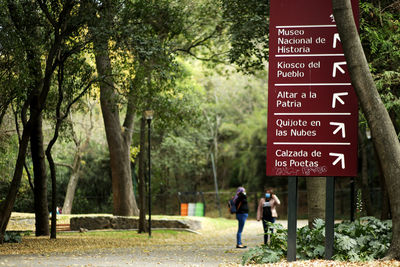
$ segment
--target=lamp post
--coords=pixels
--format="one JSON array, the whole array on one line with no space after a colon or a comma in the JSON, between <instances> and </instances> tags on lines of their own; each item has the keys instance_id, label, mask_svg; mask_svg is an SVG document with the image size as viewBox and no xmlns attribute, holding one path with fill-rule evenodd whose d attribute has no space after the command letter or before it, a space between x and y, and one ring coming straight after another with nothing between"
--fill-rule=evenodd
<instances>
[{"instance_id":1,"label":"lamp post","mask_svg":"<svg viewBox=\"0 0 400 267\"><path fill-rule=\"evenodd\" d=\"M153 118L153 114L154 114L153 110L147 110L144 112L144 116L147 121L148 127L148 208L149 216L148 220L149 232L149 237L151 237L151 126L151 122Z\"/></svg>"}]
</instances>

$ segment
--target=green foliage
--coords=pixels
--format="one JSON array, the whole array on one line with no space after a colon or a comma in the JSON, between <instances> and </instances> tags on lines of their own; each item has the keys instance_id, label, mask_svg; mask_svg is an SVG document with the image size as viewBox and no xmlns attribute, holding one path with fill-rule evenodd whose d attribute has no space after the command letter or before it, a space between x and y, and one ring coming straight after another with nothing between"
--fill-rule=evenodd
<instances>
[{"instance_id":1,"label":"green foliage","mask_svg":"<svg viewBox=\"0 0 400 267\"><path fill-rule=\"evenodd\" d=\"M224 13L224 17L228 24L231 47L229 54L231 62L237 64L240 68L246 72L253 72L265 68L264 62L268 57L268 35L269 21L268 17L269 13L269 5L268 1L249 0L250 1L232 0L222 0Z\"/></svg>"},{"instance_id":2,"label":"green foliage","mask_svg":"<svg viewBox=\"0 0 400 267\"><path fill-rule=\"evenodd\" d=\"M92 143L89 152L84 155L83 160L85 163L82 167L82 173L85 174L80 177L75 195L72 213L112 213L112 190L108 151L98 144ZM60 202L62 203L65 195L65 191L67 187L65 184L61 193L61 197Z\"/></svg>"},{"instance_id":3,"label":"green foliage","mask_svg":"<svg viewBox=\"0 0 400 267\"><path fill-rule=\"evenodd\" d=\"M152 91L152 96L145 102L152 107L155 112L156 119L155 121L157 129L161 131L166 131L187 126L189 127L195 125L198 121L202 111L198 108L202 104L203 97L199 89L199 84L193 79L192 74L185 64L176 62L168 79L168 82L157 80L150 87L158 87L158 92Z\"/></svg>"},{"instance_id":4,"label":"green foliage","mask_svg":"<svg viewBox=\"0 0 400 267\"><path fill-rule=\"evenodd\" d=\"M16 134L7 134L1 138L0 136L0 203L5 200L13 174L18 150L18 140ZM14 206L14 211L32 211L33 205L33 193L29 185L28 176L24 170L20 187L19 188L16 202ZM2 125L6 128L12 126L6 124Z\"/></svg>"},{"instance_id":5,"label":"green foliage","mask_svg":"<svg viewBox=\"0 0 400 267\"><path fill-rule=\"evenodd\" d=\"M303 227L297 230L297 252L300 259L307 259L322 258L324 254L325 246L324 248L325 234L325 228L324 221L320 219L316 219L313 223L313 228L310 229L308 226Z\"/></svg>"},{"instance_id":6,"label":"green foliage","mask_svg":"<svg viewBox=\"0 0 400 267\"><path fill-rule=\"evenodd\" d=\"M154 190L162 193L167 191L171 193L176 193L179 191L195 191L195 188L200 186L206 172L207 163L207 139L205 139L204 133L192 127L181 127L175 129L174 133L170 133L164 137L162 142L157 150L153 154L154 161L153 170L154 177L156 182L154 184Z\"/></svg>"},{"instance_id":7,"label":"green foliage","mask_svg":"<svg viewBox=\"0 0 400 267\"><path fill-rule=\"evenodd\" d=\"M381 221L373 217L363 217L353 223L346 222L336 225L335 230L335 252L334 259L352 261L364 261L382 258L388 249L392 238L392 221Z\"/></svg>"},{"instance_id":8,"label":"green foliage","mask_svg":"<svg viewBox=\"0 0 400 267\"><path fill-rule=\"evenodd\" d=\"M152 135L154 192L194 191L202 187L207 191L212 183L210 153L215 151L219 179L225 187L234 184L248 184L255 190L259 188L265 173L266 93L266 72L249 78L232 72L229 79L217 74L207 77L194 77L204 70L199 67L190 68L193 62L183 62L182 58L177 58L178 53L198 57L207 58L212 62L220 61L228 48L226 41L226 22L230 25L234 46L231 52L232 60L246 68L261 68L267 43L267 3L205 0L164 0L156 1L135 0L89 1L77 2L71 17L71 23L53 70L58 71L59 60L67 58L64 64L63 88L65 93L62 111L81 90L93 80L94 70L91 42L102 39L108 47L112 65L112 76L117 94L118 106L122 111L136 113L137 117L142 116L142 111L151 107L155 112ZM8 12L7 1L0 0L0 68L0 87L0 111L6 108L12 98L19 113L35 82L42 80L48 50L54 40L53 29L46 16L34 2L14 1L26 33L18 35ZM91 150L83 159L84 165L80 172L82 179L78 187L74 203L74 212L110 211L111 191L107 152L99 148L105 141L96 140L91 143ZM72 137L67 127L78 127L75 122L64 124L60 131L62 142L52 151L57 163L71 164L74 151L71 145ZM13 136L13 146L4 146L5 150L0 152L0 177L11 177L17 150L17 139ZM55 119L54 109L58 98L57 87L59 81L57 76L53 74L52 87L47 98L44 117L46 129L51 129ZM25 176L15 208L21 211L32 211L32 196ZM70 172L67 168L57 166L57 181L58 185L57 204L62 204ZM63 6L63 2L45 2L51 16L57 17ZM9 183L8 179L0 185L1 196L5 197ZM73 108L72 112L87 111L79 101ZM239 51L249 51L254 57L240 56ZM132 110L123 106L133 99ZM44 134L46 140L53 134L47 130ZM27 58L31 51L36 61ZM138 141L135 132L133 146L137 145ZM249 38L251 33L256 33L256 38ZM82 126L77 133L86 131ZM32 168L28 156L28 167ZM133 151L132 158L139 151ZM103 123L98 119L96 124Z\"/></svg>"},{"instance_id":9,"label":"green foliage","mask_svg":"<svg viewBox=\"0 0 400 267\"><path fill-rule=\"evenodd\" d=\"M335 229L334 252L333 259L341 261L366 261L383 258L389 247L392 237L392 225L391 221L381 221L373 217L364 217L352 222L343 222L335 225ZM297 240L296 244L297 250L297 257L302 260L319 259L323 259L325 251L325 226L323 220L318 219L314 221L312 230L307 226L301 228L297 230ZM274 224L275 231L271 236L271 241L269 245L265 245L250 249L243 257L243 264L255 264L276 262L284 259L287 253L287 230L278 224Z\"/></svg>"},{"instance_id":10,"label":"green foliage","mask_svg":"<svg viewBox=\"0 0 400 267\"><path fill-rule=\"evenodd\" d=\"M82 156L78 184L76 190L72 209L72 213L80 213L84 214L91 213L112 213L112 201L111 178L109 162L109 155L105 145L93 140L89 144L88 148ZM65 198L67 187L71 174L71 169L63 166L57 166L57 193L56 200L57 206L62 207ZM72 143L61 143L56 146L55 161L69 164L73 162L75 152ZM51 191L50 181L48 181L49 196ZM28 211L32 212L32 210L23 210Z\"/></svg>"},{"instance_id":11,"label":"green foliage","mask_svg":"<svg viewBox=\"0 0 400 267\"><path fill-rule=\"evenodd\" d=\"M373 74L382 74L387 71L394 71L399 72L400 54L400 35L399 31L400 27L400 17L398 8L396 9L395 5L389 5L388 2L386 6L376 5L369 1L364 1L360 3L361 15L361 21L360 25L361 31L360 35L367 58L371 65Z\"/></svg>"},{"instance_id":12,"label":"green foliage","mask_svg":"<svg viewBox=\"0 0 400 267\"><path fill-rule=\"evenodd\" d=\"M16 135L13 135L5 133L5 134L0 136L0 184L6 184L9 182L8 177L12 176L13 169L17 154L16 153L16 148L18 145L18 140Z\"/></svg>"},{"instance_id":13,"label":"green foliage","mask_svg":"<svg viewBox=\"0 0 400 267\"><path fill-rule=\"evenodd\" d=\"M131 163L135 163L136 159L139 154L140 150L140 146L138 146L132 147L131 145L130 150L130 159Z\"/></svg>"},{"instance_id":14,"label":"green foliage","mask_svg":"<svg viewBox=\"0 0 400 267\"><path fill-rule=\"evenodd\" d=\"M371 72L381 97L391 117L398 135L400 132L400 119L399 115L400 109L400 21L400 6L392 1L377 1L365 0L360 3L360 11L361 15L360 26L360 37L366 57L369 63Z\"/></svg>"},{"instance_id":15,"label":"green foliage","mask_svg":"<svg viewBox=\"0 0 400 267\"><path fill-rule=\"evenodd\" d=\"M261 264L277 262L285 257L287 253L287 230L283 228L282 224L268 222L268 228L273 229L273 233L270 236L270 240L269 244L265 245L258 246L254 248L252 248L242 256L242 265L249 264Z\"/></svg>"},{"instance_id":16,"label":"green foliage","mask_svg":"<svg viewBox=\"0 0 400 267\"><path fill-rule=\"evenodd\" d=\"M283 257L283 255L279 255L279 254L283 254L283 251L278 250L278 251L273 250L265 246L258 246L256 247L251 249L244 254L242 258L242 263L243 265L248 264L259 264L272 263L280 261Z\"/></svg>"},{"instance_id":17,"label":"green foliage","mask_svg":"<svg viewBox=\"0 0 400 267\"><path fill-rule=\"evenodd\" d=\"M8 231L6 231L4 237L4 243L21 243L22 239L21 234L20 232Z\"/></svg>"},{"instance_id":18,"label":"green foliage","mask_svg":"<svg viewBox=\"0 0 400 267\"><path fill-rule=\"evenodd\" d=\"M208 134L215 144L215 139L217 136L218 153L216 157L218 162L223 162L224 165L216 166L220 169L225 169L227 177L230 177L229 185L234 187L241 185L246 185L247 189L256 191L263 187L263 179L265 175L265 162L266 140L265 136L267 124L267 101L266 76L266 72L261 72L256 76L247 76L236 73L232 73L227 77L216 74L202 78L202 84L204 84L206 91L207 102L203 105L203 112L206 119L206 125L208 129ZM216 149L212 147L212 152Z\"/></svg>"}]
</instances>

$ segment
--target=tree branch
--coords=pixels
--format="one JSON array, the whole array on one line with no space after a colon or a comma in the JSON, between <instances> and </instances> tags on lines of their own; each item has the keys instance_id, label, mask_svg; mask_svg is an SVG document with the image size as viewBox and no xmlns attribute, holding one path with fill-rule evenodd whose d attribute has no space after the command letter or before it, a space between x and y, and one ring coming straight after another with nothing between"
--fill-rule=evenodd
<instances>
[{"instance_id":1,"label":"tree branch","mask_svg":"<svg viewBox=\"0 0 400 267\"><path fill-rule=\"evenodd\" d=\"M200 38L191 42L188 46L184 47L176 48L172 50L172 53L177 52L182 52L186 53L195 58L199 60L206 61L212 61L220 63L225 63L224 61L218 60L213 59L217 57L222 54L226 54L229 52L225 52L221 54L214 54L207 58L201 57L198 56L191 51L193 49L197 47L205 45L206 42L212 38L217 35L217 34L220 30L220 26L216 26L213 32L203 38Z\"/></svg>"},{"instance_id":2,"label":"tree branch","mask_svg":"<svg viewBox=\"0 0 400 267\"><path fill-rule=\"evenodd\" d=\"M397 1L387 6L381 10L382 12L386 10L386 9L393 8L399 11L400 11L400 1Z\"/></svg>"},{"instance_id":3,"label":"tree branch","mask_svg":"<svg viewBox=\"0 0 400 267\"><path fill-rule=\"evenodd\" d=\"M0 107L1 111L0 118L0 125L1 127L2 123L4 117L6 113L8 108L8 104L5 105Z\"/></svg>"},{"instance_id":4,"label":"tree branch","mask_svg":"<svg viewBox=\"0 0 400 267\"><path fill-rule=\"evenodd\" d=\"M48 9L48 8L45 3L41 0L36 0L36 1L38 4L41 10L42 10L46 17L54 28L56 28L58 26L55 20L51 15Z\"/></svg>"},{"instance_id":5,"label":"tree branch","mask_svg":"<svg viewBox=\"0 0 400 267\"><path fill-rule=\"evenodd\" d=\"M21 144L22 140L19 128L18 120L18 116L16 110L15 110L13 105L12 104L12 108L14 116L15 123L17 135L18 137L19 144ZM28 177L29 184L32 191L33 193L34 189L34 186L32 180L32 178L27 165L26 163L26 159L25 158L23 165Z\"/></svg>"},{"instance_id":6,"label":"tree branch","mask_svg":"<svg viewBox=\"0 0 400 267\"><path fill-rule=\"evenodd\" d=\"M97 82L97 79L93 79L95 80L90 81L88 85L84 88L78 96L68 105L64 115L62 116L61 120L64 120L68 115L73 104L74 104L86 93L93 83Z\"/></svg>"},{"instance_id":7,"label":"tree branch","mask_svg":"<svg viewBox=\"0 0 400 267\"><path fill-rule=\"evenodd\" d=\"M66 167L72 170L73 170L73 166L69 164L55 162L55 165L58 166Z\"/></svg>"}]
</instances>

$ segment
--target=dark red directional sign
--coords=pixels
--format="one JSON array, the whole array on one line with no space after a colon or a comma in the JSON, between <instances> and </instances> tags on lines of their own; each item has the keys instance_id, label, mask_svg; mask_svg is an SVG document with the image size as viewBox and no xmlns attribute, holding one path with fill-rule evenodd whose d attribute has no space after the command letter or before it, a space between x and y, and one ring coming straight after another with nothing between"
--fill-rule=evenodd
<instances>
[{"instance_id":1,"label":"dark red directional sign","mask_svg":"<svg viewBox=\"0 0 400 267\"><path fill-rule=\"evenodd\" d=\"M358 118L358 102L351 83L339 36L332 13L331 0L271 0L270 15L268 113L267 166L267 175L276 176L357 176L357 140ZM358 23L358 0L352 0L353 12Z\"/></svg>"}]
</instances>

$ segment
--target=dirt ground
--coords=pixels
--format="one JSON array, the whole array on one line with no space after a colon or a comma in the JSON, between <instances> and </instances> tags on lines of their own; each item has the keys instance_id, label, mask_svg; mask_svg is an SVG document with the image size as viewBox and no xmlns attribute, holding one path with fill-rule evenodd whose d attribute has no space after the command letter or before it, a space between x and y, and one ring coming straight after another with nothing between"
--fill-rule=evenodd
<instances>
[{"instance_id":1,"label":"dirt ground","mask_svg":"<svg viewBox=\"0 0 400 267\"><path fill-rule=\"evenodd\" d=\"M221 231L204 230L197 234L193 233L197 238L190 238L188 242L176 244L141 245L129 248L107 249L96 250L79 253L58 253L34 255L0 255L0 266L98 266L138 266L142 267L147 266L205 266L238 265L241 261L241 255L248 249L236 249L236 227L230 227ZM262 243L263 237L263 232L261 223L253 220L247 220L242 237L242 242L249 247L253 247Z\"/></svg>"},{"instance_id":2,"label":"dirt ground","mask_svg":"<svg viewBox=\"0 0 400 267\"><path fill-rule=\"evenodd\" d=\"M159 244L155 244L151 242L139 242L135 245L129 247L121 248L98 249L69 252L43 253L15 255L0 255L0 266L14 266L18 267L37 266L45 267L102 266L112 267L127 266L136 266L140 267L155 266L217 266L234 267L241 266L241 257L247 249L235 249L236 226L231 226L224 229L216 231L212 229L202 229L199 234L191 233L180 239L170 243ZM361 263L338 262L319 260L312 261L282 262L275 264L262 265L274 267L279 266L289 267L302 266L395 266L400 266L400 261L382 262L378 261ZM263 232L261 223L254 220L248 220L245 225L244 231L242 237L243 243L251 248L261 244L263 240ZM308 222L304 221L298 221L298 228L303 226ZM286 227L287 221L277 221Z\"/></svg>"}]
</instances>

